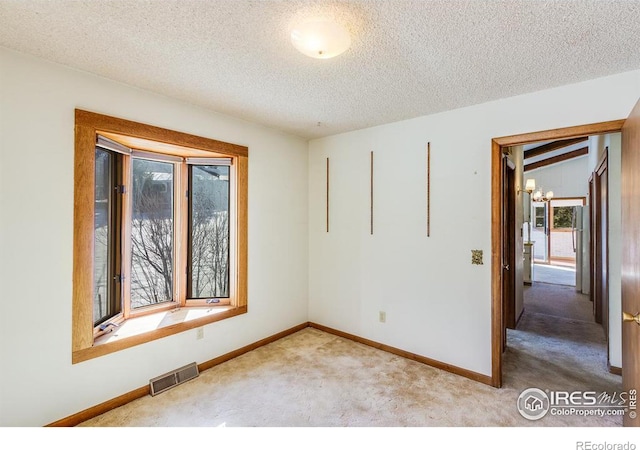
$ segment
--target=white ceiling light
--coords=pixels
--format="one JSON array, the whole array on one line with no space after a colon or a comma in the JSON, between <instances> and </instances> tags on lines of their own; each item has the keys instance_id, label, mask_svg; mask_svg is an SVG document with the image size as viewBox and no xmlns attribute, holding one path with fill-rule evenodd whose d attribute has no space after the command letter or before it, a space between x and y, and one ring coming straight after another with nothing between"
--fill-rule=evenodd
<instances>
[{"instance_id":1,"label":"white ceiling light","mask_svg":"<svg viewBox=\"0 0 640 450\"><path fill-rule=\"evenodd\" d=\"M347 50L352 42L349 34L345 28L334 22L328 20L318 19L304 22L296 26L291 33L291 40L294 47L302 53L313 58L326 59L337 56Z\"/></svg>"}]
</instances>

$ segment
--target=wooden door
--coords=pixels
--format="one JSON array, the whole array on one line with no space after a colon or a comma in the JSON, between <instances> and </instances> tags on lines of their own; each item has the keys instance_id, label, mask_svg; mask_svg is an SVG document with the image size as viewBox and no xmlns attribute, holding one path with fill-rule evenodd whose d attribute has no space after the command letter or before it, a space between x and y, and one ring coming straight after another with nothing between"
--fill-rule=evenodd
<instances>
[{"instance_id":1,"label":"wooden door","mask_svg":"<svg viewBox=\"0 0 640 450\"><path fill-rule=\"evenodd\" d=\"M640 159L640 101L638 101L622 129L622 244L622 311L634 315L640 311ZM628 392L640 390L640 325L632 321L622 323L622 357L623 389ZM630 412L624 416L624 426L640 426L640 410L636 396L636 409Z\"/></svg>"},{"instance_id":2,"label":"wooden door","mask_svg":"<svg viewBox=\"0 0 640 450\"><path fill-rule=\"evenodd\" d=\"M609 285L608 280L608 182L607 153L605 152L601 161L598 165L594 174L594 195L592 209L595 218L592 236L594 259L593 268L594 302L593 306L595 321L603 326L605 333L608 339L608 289Z\"/></svg>"},{"instance_id":3,"label":"wooden door","mask_svg":"<svg viewBox=\"0 0 640 450\"><path fill-rule=\"evenodd\" d=\"M506 347L506 328L515 328L516 323L515 312L515 258L516 252L515 209L516 205L515 166L506 156L503 159L503 170L504 178L502 198L503 200L503 228L504 232L503 237L503 268L502 286L503 312L503 352Z\"/></svg>"}]
</instances>

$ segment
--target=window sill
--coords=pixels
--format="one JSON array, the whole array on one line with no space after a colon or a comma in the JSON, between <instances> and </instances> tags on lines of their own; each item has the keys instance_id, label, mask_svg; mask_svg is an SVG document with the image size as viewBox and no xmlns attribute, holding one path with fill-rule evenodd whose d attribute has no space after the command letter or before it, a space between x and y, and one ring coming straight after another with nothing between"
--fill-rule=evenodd
<instances>
[{"instance_id":1,"label":"window sill","mask_svg":"<svg viewBox=\"0 0 640 450\"><path fill-rule=\"evenodd\" d=\"M211 323L246 313L248 307L244 306L237 307L231 306L211 306L207 307L187 307L174 309L127 320L114 330L95 339L92 347L78 350L72 353L72 364L77 363L152 341Z\"/></svg>"}]
</instances>

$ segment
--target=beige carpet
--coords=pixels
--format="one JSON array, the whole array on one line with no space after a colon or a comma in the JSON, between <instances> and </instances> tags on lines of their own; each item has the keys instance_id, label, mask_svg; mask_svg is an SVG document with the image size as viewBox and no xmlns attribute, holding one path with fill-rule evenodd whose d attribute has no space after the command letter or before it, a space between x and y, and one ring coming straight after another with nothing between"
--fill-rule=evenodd
<instances>
[{"instance_id":1,"label":"beige carpet","mask_svg":"<svg viewBox=\"0 0 640 450\"><path fill-rule=\"evenodd\" d=\"M503 389L496 389L443 371L310 328L304 330L201 373L200 377L155 397L145 397L83 423L82 426L173 427L179 426L278 427L386 427L409 426L413 427L538 426L619 426L623 422L617 417L604 418L548 415L535 423L525 419L516 410L516 400L521 391L527 388L612 391L621 389L620 377L607 373L602 329L593 323L540 312L541 306L535 295L537 285L527 291L527 310L518 330L509 332L509 347L505 357L505 383Z\"/></svg>"}]
</instances>

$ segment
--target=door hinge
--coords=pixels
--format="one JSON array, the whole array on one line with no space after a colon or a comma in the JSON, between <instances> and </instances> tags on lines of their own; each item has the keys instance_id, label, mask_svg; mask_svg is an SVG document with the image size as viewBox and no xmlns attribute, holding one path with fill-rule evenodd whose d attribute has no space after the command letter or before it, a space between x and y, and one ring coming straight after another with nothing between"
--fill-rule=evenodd
<instances>
[{"instance_id":1,"label":"door hinge","mask_svg":"<svg viewBox=\"0 0 640 450\"><path fill-rule=\"evenodd\" d=\"M126 186L124 185L116 185L115 188L115 192L118 194L125 194L126 192Z\"/></svg>"},{"instance_id":2,"label":"door hinge","mask_svg":"<svg viewBox=\"0 0 640 450\"><path fill-rule=\"evenodd\" d=\"M114 281L118 282L116 283L121 283L123 282L125 278L124 275L120 274L118 274L114 276Z\"/></svg>"}]
</instances>

